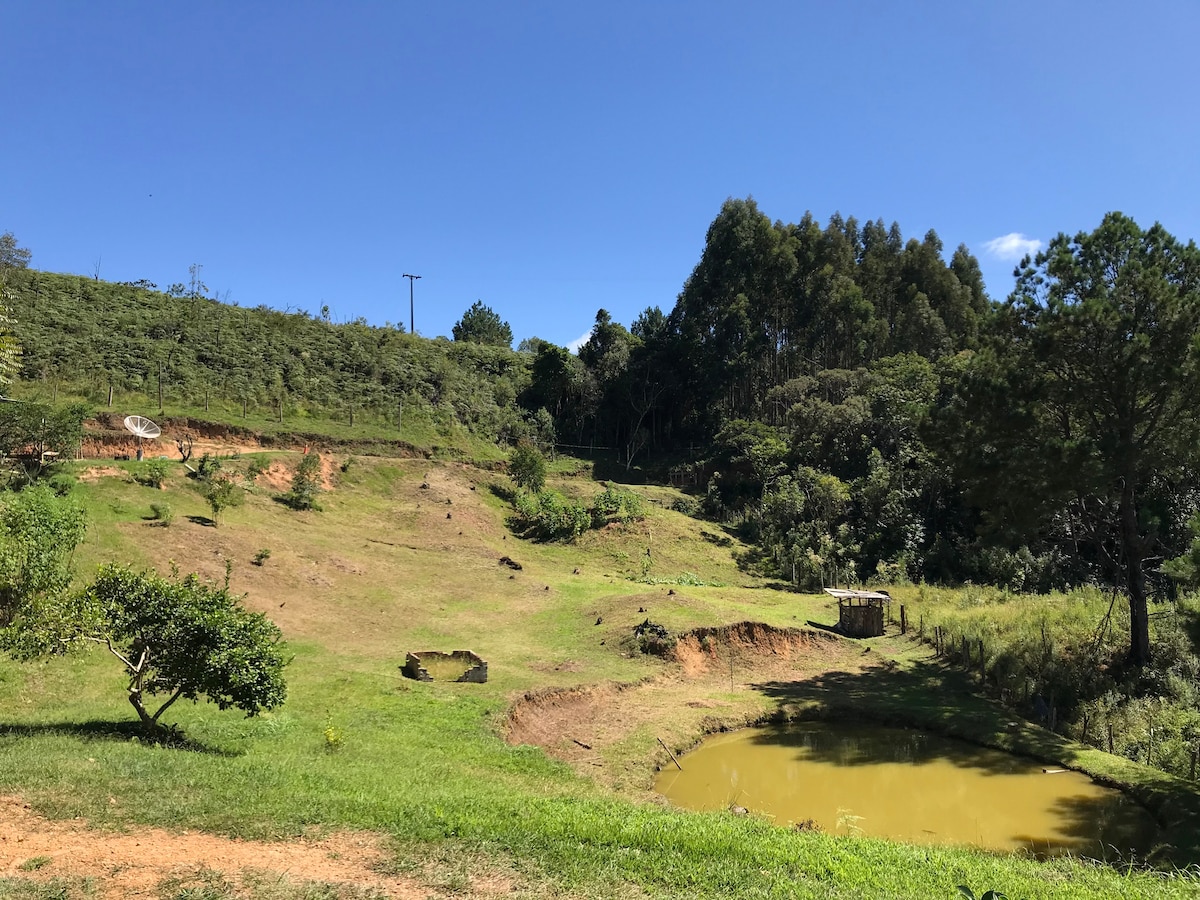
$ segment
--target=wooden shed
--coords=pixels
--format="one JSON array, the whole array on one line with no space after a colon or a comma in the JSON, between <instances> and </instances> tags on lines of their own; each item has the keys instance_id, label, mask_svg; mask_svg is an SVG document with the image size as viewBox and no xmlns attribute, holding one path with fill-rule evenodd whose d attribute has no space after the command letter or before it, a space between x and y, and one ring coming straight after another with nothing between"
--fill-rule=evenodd
<instances>
[{"instance_id":1,"label":"wooden shed","mask_svg":"<svg viewBox=\"0 0 1200 900\"><path fill-rule=\"evenodd\" d=\"M868 637L884 635L884 606L891 603L891 596L885 591L867 591L826 588L825 592L838 600L839 610L838 630L843 634L852 637Z\"/></svg>"}]
</instances>

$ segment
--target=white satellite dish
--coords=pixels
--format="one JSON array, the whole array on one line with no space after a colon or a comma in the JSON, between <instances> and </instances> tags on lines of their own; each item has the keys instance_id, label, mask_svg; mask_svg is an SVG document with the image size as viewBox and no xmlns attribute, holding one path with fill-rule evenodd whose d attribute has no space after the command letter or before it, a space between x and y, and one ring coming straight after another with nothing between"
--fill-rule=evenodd
<instances>
[{"instance_id":1,"label":"white satellite dish","mask_svg":"<svg viewBox=\"0 0 1200 900\"><path fill-rule=\"evenodd\" d=\"M151 420L142 416L132 415L124 418L124 426L137 437L137 459L141 460L143 455L141 444L142 439L157 439L161 434L161 428Z\"/></svg>"}]
</instances>

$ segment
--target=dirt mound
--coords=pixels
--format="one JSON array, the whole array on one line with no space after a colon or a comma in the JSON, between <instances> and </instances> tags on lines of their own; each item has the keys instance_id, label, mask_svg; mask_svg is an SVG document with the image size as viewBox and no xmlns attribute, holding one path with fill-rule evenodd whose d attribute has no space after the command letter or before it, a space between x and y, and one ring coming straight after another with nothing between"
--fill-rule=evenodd
<instances>
[{"instance_id":1,"label":"dirt mound","mask_svg":"<svg viewBox=\"0 0 1200 900\"><path fill-rule=\"evenodd\" d=\"M688 677L696 677L727 664L729 654L739 657L755 655L788 660L795 656L818 652L824 654L839 640L836 636L818 631L792 628L778 628L762 623L742 622L726 626L696 628L680 636L666 655L679 664Z\"/></svg>"},{"instance_id":2,"label":"dirt mound","mask_svg":"<svg viewBox=\"0 0 1200 900\"><path fill-rule=\"evenodd\" d=\"M510 708L505 724L505 731L508 742L514 744L527 744L564 750L567 756L580 757L580 750L589 751L593 748L586 742L572 736L582 724L597 721L602 712L612 707L619 696L627 691L636 690L642 683L612 683L566 688L553 688L526 692Z\"/></svg>"}]
</instances>

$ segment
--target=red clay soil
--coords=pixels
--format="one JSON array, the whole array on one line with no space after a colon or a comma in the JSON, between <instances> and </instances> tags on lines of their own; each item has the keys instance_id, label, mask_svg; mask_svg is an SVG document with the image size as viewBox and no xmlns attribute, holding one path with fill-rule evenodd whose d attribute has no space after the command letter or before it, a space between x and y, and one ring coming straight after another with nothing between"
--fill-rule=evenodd
<instances>
[{"instance_id":1,"label":"red clay soil","mask_svg":"<svg viewBox=\"0 0 1200 900\"><path fill-rule=\"evenodd\" d=\"M367 888L386 897L416 900L430 896L429 888L414 879L380 875L375 867L387 859L379 836L365 833L340 833L321 839L279 843L235 840L203 833L140 829L118 832L91 830L81 821L52 822L33 813L17 798L0 796L0 876L37 879L91 877L98 896L109 898L158 897L161 882L206 869L217 871L236 885L244 872L286 877L292 883L315 882Z\"/></svg>"},{"instance_id":2,"label":"red clay soil","mask_svg":"<svg viewBox=\"0 0 1200 900\"><path fill-rule=\"evenodd\" d=\"M762 712L748 687L765 680L803 680L831 670L854 671L865 665L858 645L820 631L775 627L761 623L745 622L726 626L696 629L681 636L662 654L670 664L662 674L633 683L608 683L531 691L518 698L508 712L503 733L511 744L533 744L600 780L615 783L625 777L620 773L607 771L603 753L640 730L700 734L715 728L740 726ZM740 696L730 693L731 660L736 669Z\"/></svg>"}]
</instances>

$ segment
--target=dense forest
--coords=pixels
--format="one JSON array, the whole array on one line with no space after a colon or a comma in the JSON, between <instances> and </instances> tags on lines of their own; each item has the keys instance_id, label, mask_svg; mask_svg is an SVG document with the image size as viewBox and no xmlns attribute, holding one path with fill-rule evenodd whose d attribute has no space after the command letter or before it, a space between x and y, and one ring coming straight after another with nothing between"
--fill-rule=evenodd
<instances>
[{"instance_id":1,"label":"dense forest","mask_svg":"<svg viewBox=\"0 0 1200 900\"><path fill-rule=\"evenodd\" d=\"M454 341L406 335L401 327L331 322L327 315L240 307L212 300L196 277L163 293L146 283L121 284L35 271L10 238L3 271L20 381L74 385L99 409L128 394L246 410L264 408L282 416L368 416L387 423L412 414L501 443L567 447L615 462L633 478L669 478L694 490L696 512L738 530L757 551L744 565L804 587L869 580L990 583L1015 590L1040 591L1088 583L1115 585L1128 592L1134 627L1129 655L1139 663L1148 659L1147 603L1198 577L1200 484L1197 478L1200 306L1200 253L1155 225L1146 231L1114 212L1093 233L1057 237L1037 259L1024 260L1007 299L988 298L977 262L963 245L948 255L936 233L905 241L899 226L835 216L823 227L806 214L797 224L770 221L750 199L727 201L709 228L703 253L669 312L649 307L627 328L600 309L589 339L577 354L531 336L511 349L512 332L495 312L476 302L454 328Z\"/></svg>"}]
</instances>

